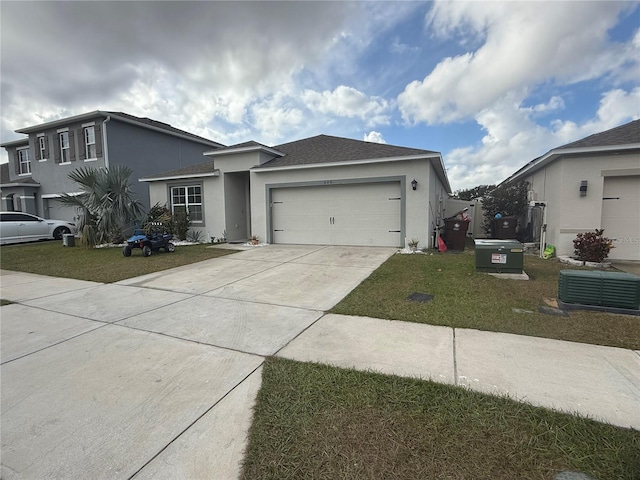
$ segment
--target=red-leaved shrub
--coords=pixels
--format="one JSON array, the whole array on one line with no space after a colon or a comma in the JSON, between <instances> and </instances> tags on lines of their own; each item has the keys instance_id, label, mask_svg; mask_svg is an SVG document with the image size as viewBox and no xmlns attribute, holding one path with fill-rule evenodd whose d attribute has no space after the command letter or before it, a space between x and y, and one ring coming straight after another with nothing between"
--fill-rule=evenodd
<instances>
[{"instance_id":1,"label":"red-leaved shrub","mask_svg":"<svg viewBox=\"0 0 640 480\"><path fill-rule=\"evenodd\" d=\"M608 238L603 236L604 229L596 229L595 232L578 233L576 237L573 241L574 245L574 252L578 259L582 261L595 262L599 263L606 259L611 249L614 248L613 241Z\"/></svg>"}]
</instances>

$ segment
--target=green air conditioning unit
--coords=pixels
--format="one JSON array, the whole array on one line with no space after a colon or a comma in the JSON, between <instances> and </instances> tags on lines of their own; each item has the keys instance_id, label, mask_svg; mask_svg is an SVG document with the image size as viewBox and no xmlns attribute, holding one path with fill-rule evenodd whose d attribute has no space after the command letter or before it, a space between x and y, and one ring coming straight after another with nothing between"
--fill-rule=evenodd
<instances>
[{"instance_id":1,"label":"green air conditioning unit","mask_svg":"<svg viewBox=\"0 0 640 480\"><path fill-rule=\"evenodd\" d=\"M523 272L523 245L519 242L515 240L497 239L475 239L475 249L476 271L482 272L520 274Z\"/></svg>"},{"instance_id":2,"label":"green air conditioning unit","mask_svg":"<svg viewBox=\"0 0 640 480\"><path fill-rule=\"evenodd\" d=\"M562 270L559 277L558 298L563 302L569 304L578 304L636 310L640 308L640 277L629 273L575 270Z\"/></svg>"}]
</instances>

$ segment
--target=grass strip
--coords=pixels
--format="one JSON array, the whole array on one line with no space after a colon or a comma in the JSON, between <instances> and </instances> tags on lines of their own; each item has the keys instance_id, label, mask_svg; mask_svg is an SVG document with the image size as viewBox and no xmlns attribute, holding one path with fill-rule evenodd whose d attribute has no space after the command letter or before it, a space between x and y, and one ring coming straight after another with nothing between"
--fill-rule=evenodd
<instances>
[{"instance_id":1,"label":"grass strip","mask_svg":"<svg viewBox=\"0 0 640 480\"><path fill-rule=\"evenodd\" d=\"M3 246L1 250L0 265L2 269L106 283L110 283L142 275L235 253L231 250L212 248L205 244L186 246L177 246L174 253L155 252L149 257L143 257L140 249L135 249L131 257L123 257L121 248L86 249L81 247L63 247L60 241L52 241L26 244Z\"/></svg>"},{"instance_id":2,"label":"grass strip","mask_svg":"<svg viewBox=\"0 0 640 480\"><path fill-rule=\"evenodd\" d=\"M527 255L524 259L524 269L531 279L527 281L505 280L475 271L475 259L473 249L459 253L437 253L421 255L395 255L390 258L331 310L332 313L407 321L460 328L468 328L533 336L634 349L640 349L640 323L638 317L597 312L574 311L567 317L552 316L538 312L538 306L543 305L545 298L556 299L559 270L573 268L554 260L545 260ZM415 292L432 294L435 298L427 303L413 302L406 298ZM531 313L515 313L514 309L527 311Z\"/></svg>"},{"instance_id":3,"label":"grass strip","mask_svg":"<svg viewBox=\"0 0 640 480\"><path fill-rule=\"evenodd\" d=\"M598 479L640 479L640 432L606 425L582 417L559 413L504 398L477 393L466 389L424 381L271 358L264 365L262 386L258 395L242 476L246 480L269 479L471 479L476 480L551 479L555 473L565 470L582 471Z\"/></svg>"}]
</instances>

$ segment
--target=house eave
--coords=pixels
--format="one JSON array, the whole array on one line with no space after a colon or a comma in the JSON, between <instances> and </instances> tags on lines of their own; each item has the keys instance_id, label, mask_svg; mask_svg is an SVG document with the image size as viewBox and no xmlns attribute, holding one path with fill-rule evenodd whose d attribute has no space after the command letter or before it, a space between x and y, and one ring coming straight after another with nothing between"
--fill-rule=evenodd
<instances>
[{"instance_id":1,"label":"house eave","mask_svg":"<svg viewBox=\"0 0 640 480\"><path fill-rule=\"evenodd\" d=\"M55 193L51 194L43 194L40 198L47 199L54 199L61 198L63 194L58 193ZM80 192L72 192L66 193L66 195L71 196L77 196L81 195L86 192L78 191Z\"/></svg>"},{"instance_id":2,"label":"house eave","mask_svg":"<svg viewBox=\"0 0 640 480\"><path fill-rule=\"evenodd\" d=\"M27 183L14 182L10 183L0 184L0 188L25 187L28 187L39 188L42 186L38 183Z\"/></svg>"},{"instance_id":3,"label":"house eave","mask_svg":"<svg viewBox=\"0 0 640 480\"><path fill-rule=\"evenodd\" d=\"M376 158L335 162L315 163L270 167L266 164L258 167L252 167L250 171L258 173L277 171L323 168L349 166L366 164L405 161L414 160L438 158L440 155L412 155L414 156L390 157Z\"/></svg>"},{"instance_id":4,"label":"house eave","mask_svg":"<svg viewBox=\"0 0 640 480\"><path fill-rule=\"evenodd\" d=\"M47 129L63 125L68 125L69 123L80 122L97 117L107 117L108 113L97 110L91 112L70 117L67 117L24 128L15 130L16 133L20 133L27 134L36 132L40 132Z\"/></svg>"},{"instance_id":5,"label":"house eave","mask_svg":"<svg viewBox=\"0 0 640 480\"><path fill-rule=\"evenodd\" d=\"M561 156L577 155L584 154L593 154L611 152L623 152L627 151L640 150L640 144L628 144L624 145L616 145L593 147L555 149L548 152L544 155L533 161L506 179L502 181L499 185L510 183L519 180L551 163Z\"/></svg>"},{"instance_id":6,"label":"house eave","mask_svg":"<svg viewBox=\"0 0 640 480\"><path fill-rule=\"evenodd\" d=\"M291 165L276 167L270 167L266 166L254 167L250 169L251 172L260 173L264 173L277 171L300 170L307 169L354 166L368 164L373 164L417 160L429 160L436 171L447 192L450 193L451 189L446 173L442 156L437 153L425 155L417 155L394 157L388 157L347 161L295 165Z\"/></svg>"},{"instance_id":7,"label":"house eave","mask_svg":"<svg viewBox=\"0 0 640 480\"><path fill-rule=\"evenodd\" d=\"M198 173L187 174L181 175L173 175L158 177L153 177L139 178L137 182L153 182L166 181L187 179L207 177L220 177L220 170L216 170L212 172Z\"/></svg>"},{"instance_id":8,"label":"house eave","mask_svg":"<svg viewBox=\"0 0 640 480\"><path fill-rule=\"evenodd\" d=\"M25 138L11 141L0 144L0 147L8 148L24 146L28 146L29 144L29 138L27 137Z\"/></svg>"},{"instance_id":9,"label":"house eave","mask_svg":"<svg viewBox=\"0 0 640 480\"><path fill-rule=\"evenodd\" d=\"M280 157L284 156L285 154L277 150L268 147L262 146L247 146L249 147L229 148L225 148L221 150L215 150L202 153L205 156L221 156L229 154L235 154L253 152L262 152L274 155Z\"/></svg>"}]
</instances>

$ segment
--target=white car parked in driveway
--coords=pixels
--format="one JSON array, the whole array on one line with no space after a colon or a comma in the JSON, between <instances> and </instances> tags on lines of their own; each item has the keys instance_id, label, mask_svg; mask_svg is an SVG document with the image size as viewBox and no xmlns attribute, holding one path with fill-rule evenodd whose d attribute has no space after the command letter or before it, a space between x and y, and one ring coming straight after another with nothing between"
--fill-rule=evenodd
<instances>
[{"instance_id":1,"label":"white car parked in driveway","mask_svg":"<svg viewBox=\"0 0 640 480\"><path fill-rule=\"evenodd\" d=\"M46 219L30 214L22 212L0 212L0 244L18 243L23 242L47 239L62 239L63 235L76 232L76 224L65 221L50 219Z\"/></svg>"}]
</instances>

